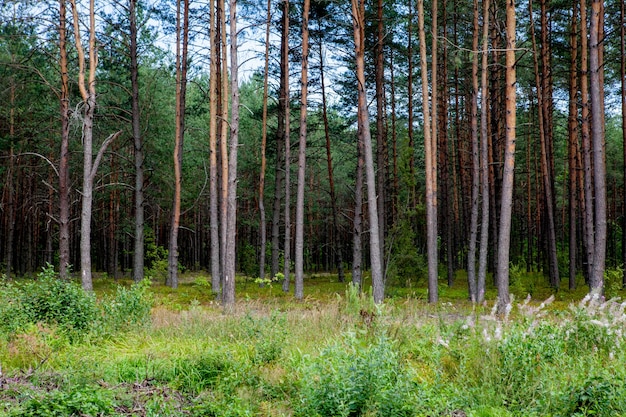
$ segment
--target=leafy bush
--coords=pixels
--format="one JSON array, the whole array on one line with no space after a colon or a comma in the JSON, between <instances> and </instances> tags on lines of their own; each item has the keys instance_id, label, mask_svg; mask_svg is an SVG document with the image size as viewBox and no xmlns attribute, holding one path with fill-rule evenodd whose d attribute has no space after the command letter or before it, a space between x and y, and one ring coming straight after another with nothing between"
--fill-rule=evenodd
<instances>
[{"instance_id":1,"label":"leafy bush","mask_svg":"<svg viewBox=\"0 0 626 417\"><path fill-rule=\"evenodd\" d=\"M360 339L353 333L348 333L345 337L343 343L334 344L322 350L318 358L305 358L299 369L301 382L300 397L295 405L297 416L357 416L361 415L398 416L414 416L416 411L414 394L417 387L406 368L402 364L391 340L384 334L378 334L370 343Z\"/></svg>"},{"instance_id":2,"label":"leafy bush","mask_svg":"<svg viewBox=\"0 0 626 417\"><path fill-rule=\"evenodd\" d=\"M115 295L97 303L94 294L86 292L76 283L59 279L52 266L48 264L38 276L38 280L17 284L5 282L0 285L0 332L10 336L27 331L39 323L57 329L71 340L76 340L93 331L100 335L113 333L138 327L148 322L152 305L152 300L148 292L150 281L146 280L133 286L129 289L118 285Z\"/></svg>"},{"instance_id":3,"label":"leafy bush","mask_svg":"<svg viewBox=\"0 0 626 417\"><path fill-rule=\"evenodd\" d=\"M30 281L20 286L5 285L0 296L3 306L0 312L0 325L4 331L10 334L22 330L29 324L43 323L61 328L66 333L73 337L89 330L97 315L97 309L95 296L82 290L78 285L71 282L58 279L52 265L48 264L38 276L37 281Z\"/></svg>"},{"instance_id":4,"label":"leafy bush","mask_svg":"<svg viewBox=\"0 0 626 417\"><path fill-rule=\"evenodd\" d=\"M609 417L619 415L623 415L626 410L626 389L624 385L624 381L604 373L600 375L593 375L589 376L581 382L570 387L570 394L565 396L566 402L562 408L561 416L590 416Z\"/></svg>"}]
</instances>

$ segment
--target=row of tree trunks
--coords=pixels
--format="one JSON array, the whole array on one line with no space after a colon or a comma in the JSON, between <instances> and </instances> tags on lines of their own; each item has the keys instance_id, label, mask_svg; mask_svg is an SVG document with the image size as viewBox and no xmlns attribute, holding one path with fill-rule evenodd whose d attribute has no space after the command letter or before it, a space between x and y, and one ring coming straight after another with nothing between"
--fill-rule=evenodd
<instances>
[{"instance_id":1,"label":"row of tree trunks","mask_svg":"<svg viewBox=\"0 0 626 417\"><path fill-rule=\"evenodd\" d=\"M532 1L529 1L529 11L536 90L538 105L538 116L541 162L541 172L543 180L544 201L548 225L548 260L550 281L553 288L558 288L560 283L558 266L555 222L552 171L552 161L550 129L550 117L547 113L551 109L550 98L544 95L548 89L544 80L550 76L544 72L540 73L539 60L534 25ZM542 15L541 19L542 35L542 46L541 53L543 61L547 60L545 51L547 43L546 36L547 26L545 12L545 1L542 0ZM542 69L546 71L548 67L547 62L543 62Z\"/></svg>"}]
</instances>

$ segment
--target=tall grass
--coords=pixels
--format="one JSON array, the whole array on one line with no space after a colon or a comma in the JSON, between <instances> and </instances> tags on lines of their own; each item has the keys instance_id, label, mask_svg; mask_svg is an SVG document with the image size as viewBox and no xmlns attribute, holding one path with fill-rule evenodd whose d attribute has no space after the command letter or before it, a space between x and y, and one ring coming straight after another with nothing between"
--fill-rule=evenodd
<instances>
[{"instance_id":1,"label":"tall grass","mask_svg":"<svg viewBox=\"0 0 626 417\"><path fill-rule=\"evenodd\" d=\"M93 302L97 318L81 327L81 338L67 338L61 318L49 321L23 318L16 310L3 306L0 340L0 416L181 416L572 416L626 416L625 304L589 296L576 303L554 305L552 297L541 304L530 299L512 304L509 316L499 318L491 309L462 302L445 302L432 307L419 298L406 297L390 300L383 307L374 305L369 294L348 286L343 292L293 303L287 297L241 300L232 315L224 315L215 303L177 299L175 294L145 285L112 289ZM0 289L4 301L31 287L5 284Z\"/></svg>"}]
</instances>

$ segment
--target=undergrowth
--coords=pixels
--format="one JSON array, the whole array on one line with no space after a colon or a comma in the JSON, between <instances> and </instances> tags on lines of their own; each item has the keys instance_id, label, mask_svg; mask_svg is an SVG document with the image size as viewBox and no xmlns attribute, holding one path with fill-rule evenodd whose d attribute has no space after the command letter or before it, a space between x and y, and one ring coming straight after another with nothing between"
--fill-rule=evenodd
<instances>
[{"instance_id":1,"label":"undergrowth","mask_svg":"<svg viewBox=\"0 0 626 417\"><path fill-rule=\"evenodd\" d=\"M0 297L0 416L305 416L554 416L626 416L625 303L589 296L568 305L550 298L540 304L530 298L514 303L503 318L487 307L461 302L443 302L436 306L427 305L420 297L390 300L382 306L375 305L370 294L348 285L343 292L320 300L309 296L304 301L290 304L287 298L240 301L234 313L225 316L215 304L176 299L174 294L146 283L118 287L98 297L83 293L76 284L58 280L49 268L33 282L1 283Z\"/></svg>"}]
</instances>

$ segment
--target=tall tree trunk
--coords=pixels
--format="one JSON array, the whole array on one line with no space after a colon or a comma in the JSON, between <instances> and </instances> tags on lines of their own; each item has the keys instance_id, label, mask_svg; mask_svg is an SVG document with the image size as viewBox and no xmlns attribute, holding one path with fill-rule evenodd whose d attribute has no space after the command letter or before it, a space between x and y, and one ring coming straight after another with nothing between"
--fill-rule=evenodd
<instances>
[{"instance_id":1,"label":"tall tree trunk","mask_svg":"<svg viewBox=\"0 0 626 417\"><path fill-rule=\"evenodd\" d=\"M131 93L132 129L134 149L135 179L134 199L135 207L135 220L134 241L133 264L133 278L136 283L144 279L144 180L143 161L144 157L143 148L143 139L141 135L139 97L137 35L138 35L136 7L137 9L137 0L130 0L129 4L130 36L130 53L131 65L130 69L131 83Z\"/></svg>"},{"instance_id":2,"label":"tall tree trunk","mask_svg":"<svg viewBox=\"0 0 626 417\"><path fill-rule=\"evenodd\" d=\"M357 157L355 187L355 204L353 222L353 251L352 274L352 284L362 290L362 245L363 223L363 179L364 163L363 138L362 127L359 125L357 137Z\"/></svg>"},{"instance_id":3,"label":"tall tree trunk","mask_svg":"<svg viewBox=\"0 0 626 417\"><path fill-rule=\"evenodd\" d=\"M219 31L220 31L218 38L220 43L219 51L221 56L219 60L220 84L219 94L220 100L219 140L220 152L219 158L220 168L219 176L220 180L220 268L221 271L220 280L222 287L222 301L224 301L224 277L226 273L228 229L228 192L229 170L228 148L229 114L229 103L228 86L229 82L228 69L226 23L226 10L225 0L218 0L218 10L217 15Z\"/></svg>"},{"instance_id":4,"label":"tall tree trunk","mask_svg":"<svg viewBox=\"0 0 626 417\"><path fill-rule=\"evenodd\" d=\"M212 0L209 5L210 9L210 54L211 58L210 65L210 107L209 138L210 158L209 165L210 187L209 219L210 225L210 247L211 281L213 294L220 294L221 288L221 275L220 244L221 240L220 231L220 223L218 207L219 203L218 182L217 143L218 133L219 91L220 85L218 81L220 73L219 65L219 47L221 43L219 37L220 31L218 25L219 20L217 17L217 0Z\"/></svg>"},{"instance_id":5,"label":"tall tree trunk","mask_svg":"<svg viewBox=\"0 0 626 417\"><path fill-rule=\"evenodd\" d=\"M376 185L370 127L365 84L365 64L364 60L365 44L365 9L363 0L352 0L352 12L355 48L358 97L358 120L363 138L364 164L367 186L368 211L370 226L370 259L372 275L373 298L375 303L382 303L384 296L384 284L382 271L380 237L378 223Z\"/></svg>"},{"instance_id":6,"label":"tall tree trunk","mask_svg":"<svg viewBox=\"0 0 626 417\"><path fill-rule=\"evenodd\" d=\"M299 300L303 299L304 257L304 211L305 189L306 159L307 114L308 70L309 40L309 20L310 0L304 0L302 15L302 54L301 58L302 62L301 73L301 98L299 136L298 173L296 210L295 253L295 298Z\"/></svg>"},{"instance_id":7,"label":"tall tree trunk","mask_svg":"<svg viewBox=\"0 0 626 417\"><path fill-rule=\"evenodd\" d=\"M548 226L548 257L550 281L552 287L558 289L560 282L557 255L557 249L554 208L553 205L553 190L552 171L548 154L548 143L549 139L547 129L548 127L546 110L549 105L544 102L548 99L543 95L547 88L541 79L549 76L544 72L548 70L544 66L542 74L540 74L538 55L534 25L532 1L529 1L529 10L531 37L533 52L535 80L538 105L538 111L539 133L541 156L541 173L543 180L544 197ZM543 50L546 47L542 45L542 55L544 54ZM542 11L545 6L542 5ZM544 34L541 35L543 40ZM542 15L542 22L544 18Z\"/></svg>"},{"instance_id":8,"label":"tall tree trunk","mask_svg":"<svg viewBox=\"0 0 626 417\"><path fill-rule=\"evenodd\" d=\"M581 65L580 76L581 104L581 131L583 154L584 186L584 228L586 232L584 236L587 266L585 272L587 279L590 282L593 270L593 264L595 248L594 229L593 179L591 149L590 116L589 91L588 65L589 51L588 45L587 12L586 0L580 0L581 42Z\"/></svg>"},{"instance_id":9,"label":"tall tree trunk","mask_svg":"<svg viewBox=\"0 0 626 417\"><path fill-rule=\"evenodd\" d=\"M187 74L188 41L189 23L189 0L177 0L177 15L176 82L176 102L175 139L173 156L174 168L174 198L171 216L169 249L168 256L168 273L166 285L176 289L178 285L178 234L180 221L181 207L182 169L183 144L185 128L185 109ZM183 9L181 23L181 6Z\"/></svg>"},{"instance_id":10,"label":"tall tree trunk","mask_svg":"<svg viewBox=\"0 0 626 417\"><path fill-rule=\"evenodd\" d=\"M223 303L226 310L231 309L235 301L236 241L237 197L237 168L239 124L239 99L238 76L238 62L237 51L238 47L237 36L237 0L230 0L229 4L230 16L230 95L232 104L230 123L230 144L228 178L228 204L227 227L226 231L227 237L226 257L224 273L223 290Z\"/></svg>"},{"instance_id":11,"label":"tall tree trunk","mask_svg":"<svg viewBox=\"0 0 626 417\"><path fill-rule=\"evenodd\" d=\"M441 212L442 225L446 250L447 281L450 288L454 283L456 263L453 216L452 191L450 168L450 142L448 138L448 104L449 100L448 79L448 51L447 42L442 42L442 54L438 79L438 87L441 91L437 104L439 108L438 115L438 125L439 161L441 176L441 182L443 186L441 190L441 204L443 208ZM442 5L442 30L444 38L448 37L447 20L447 0L443 0Z\"/></svg>"},{"instance_id":12,"label":"tall tree trunk","mask_svg":"<svg viewBox=\"0 0 626 417\"><path fill-rule=\"evenodd\" d=\"M285 199L284 220L285 224L284 247L284 278L282 287L284 292L288 292L290 285L291 242L291 227L290 212L291 208L290 197L291 190L290 177L291 158L290 131L290 108L289 75L289 0L283 0L283 30L281 44L281 83L283 94L281 98L281 103L283 107L284 123L284 136L285 158L284 173L285 171Z\"/></svg>"},{"instance_id":13,"label":"tall tree trunk","mask_svg":"<svg viewBox=\"0 0 626 417\"><path fill-rule=\"evenodd\" d=\"M620 50L621 54L620 65L620 78L622 81L622 89L621 93L622 101L622 141L624 145L624 171L623 176L624 180L624 184L626 184L626 12L624 2L620 2L620 15L622 24L620 26ZM626 230L626 191L624 191L622 206L622 264L626 266L626 233L624 233ZM622 286L626 287L626 268L624 268L624 275L622 279Z\"/></svg>"},{"instance_id":14,"label":"tall tree trunk","mask_svg":"<svg viewBox=\"0 0 626 417\"><path fill-rule=\"evenodd\" d=\"M326 147L326 151L329 187L332 214L335 258L339 282L345 282L343 266L343 256L342 243L338 223L338 213L334 180L333 165L331 150L330 131L327 110L327 102L324 71L324 60L322 48L322 43L320 38L319 47L320 71L320 78L322 98L322 114L323 118Z\"/></svg>"},{"instance_id":15,"label":"tall tree trunk","mask_svg":"<svg viewBox=\"0 0 626 417\"><path fill-rule=\"evenodd\" d=\"M262 129L261 148L261 165L259 183L259 200L258 204L260 219L260 223L259 227L260 237L259 264L259 277L262 281L265 277L266 251L267 234L266 223L266 215L264 203L264 195L266 168L267 121L268 107L269 71L269 52L270 40L271 18L271 0L267 0L267 15L265 41L265 59L263 89Z\"/></svg>"},{"instance_id":16,"label":"tall tree trunk","mask_svg":"<svg viewBox=\"0 0 626 417\"><path fill-rule=\"evenodd\" d=\"M61 83L60 94L61 139L59 166L59 276L63 279L69 278L70 254L70 231L69 227L70 217L70 207L69 194L70 190L69 167L69 85L67 47L66 8L66 0L59 0L59 40Z\"/></svg>"},{"instance_id":17,"label":"tall tree trunk","mask_svg":"<svg viewBox=\"0 0 626 417\"><path fill-rule=\"evenodd\" d=\"M392 159L391 168L393 176L393 181L391 185L391 208L390 225L394 226L398 219L398 206L400 183L399 185L398 156L398 143L397 122L396 101L397 97L396 92L396 80L394 68L394 54L392 49L390 52L390 87L391 109L391 129L392 151Z\"/></svg>"},{"instance_id":18,"label":"tall tree trunk","mask_svg":"<svg viewBox=\"0 0 626 417\"><path fill-rule=\"evenodd\" d=\"M431 233L428 237L429 241L428 253L429 257L428 262L429 273L428 282L428 286L429 302L433 303L438 301L438 270L439 252L438 244L439 238L438 215L438 161L437 157L438 153L438 109L439 97L438 90L439 86L438 65L438 32L439 28L438 19L438 0L432 0L431 5L432 24L431 33L431 86L430 115L432 132L430 136L431 144L431 166L432 172L431 183L431 203L429 207L432 219L432 225Z\"/></svg>"},{"instance_id":19,"label":"tall tree trunk","mask_svg":"<svg viewBox=\"0 0 626 417\"><path fill-rule=\"evenodd\" d=\"M570 28L570 53L569 100L568 133L569 198L569 289L573 291L576 287L577 233L577 161L578 137L578 121L577 98L578 85L577 80L577 52L578 48L577 33L577 0L573 0L572 13Z\"/></svg>"},{"instance_id":20,"label":"tall tree trunk","mask_svg":"<svg viewBox=\"0 0 626 417\"><path fill-rule=\"evenodd\" d=\"M506 67L505 80L505 121L506 125L505 134L505 146L504 165L498 245L497 273L498 303L498 312L503 313L510 302L509 289L509 261L510 241L515 159L516 121L516 57L515 53L516 43L515 31L516 27L516 13L514 0L506 0L506 46L505 63Z\"/></svg>"},{"instance_id":21,"label":"tall tree trunk","mask_svg":"<svg viewBox=\"0 0 626 417\"><path fill-rule=\"evenodd\" d=\"M420 44L420 53L424 126L425 157L426 173L426 216L427 238L428 276L428 286L429 302L433 303L438 301L438 268L437 245L437 203L436 174L437 170L436 157L436 147L434 143L437 135L433 136L432 122L435 116L435 79L433 75L433 95L429 98L429 93L425 30L424 29L424 13L423 0L418 0L418 13ZM434 41L435 47L432 52L433 60L436 64L436 41ZM433 113L432 119L430 109L432 103ZM433 29L437 22L433 21Z\"/></svg>"},{"instance_id":22,"label":"tall tree trunk","mask_svg":"<svg viewBox=\"0 0 626 417\"><path fill-rule=\"evenodd\" d=\"M487 74L488 70L489 14L490 0L483 0L483 24L482 47L481 70L481 133L480 154L481 188L482 202L481 209L482 215L481 219L480 242L477 287L477 302L480 303L484 302L485 295L489 238L490 205L489 196L489 164L488 116L488 81Z\"/></svg>"},{"instance_id":23,"label":"tall tree trunk","mask_svg":"<svg viewBox=\"0 0 626 417\"><path fill-rule=\"evenodd\" d=\"M413 58L413 19L414 19L412 6L414 2L410 1L408 3L408 19L407 36L408 40L407 51L408 68L407 81L407 88L408 104L407 108L408 116L407 137L408 135L409 161L409 195L408 202L411 207L415 206L417 204L416 191L414 183L415 173L415 162L414 123L413 98L413 73L414 69Z\"/></svg>"},{"instance_id":24,"label":"tall tree trunk","mask_svg":"<svg viewBox=\"0 0 626 417\"><path fill-rule=\"evenodd\" d=\"M10 143L9 156L9 161L7 169L7 174L5 190L6 190L8 211L7 222L6 250L5 253L5 275L10 281L13 268L15 225L15 217L17 201L15 187L15 156L14 152L15 134L15 78L10 76L9 83L9 139Z\"/></svg>"},{"instance_id":25,"label":"tall tree trunk","mask_svg":"<svg viewBox=\"0 0 626 417\"><path fill-rule=\"evenodd\" d=\"M72 8L75 40L79 66L78 82L79 88L84 104L84 111L82 131L83 155L83 180L81 222L80 254L81 260L81 280L82 288L86 291L93 291L91 264L91 225L93 194L93 185L98 166L106 149L111 142L120 135L121 131L109 136L100 147L95 159L93 159L93 124L96 101L95 79L97 64L97 57L95 23L95 7L94 0L89 1L89 42L88 46L89 66L87 85L85 85L85 52L81 40L79 16L75 0L70 0Z\"/></svg>"},{"instance_id":26,"label":"tall tree trunk","mask_svg":"<svg viewBox=\"0 0 626 417\"><path fill-rule=\"evenodd\" d=\"M601 57L602 40L601 36L601 20L602 7L601 0L592 0L590 21L589 38L590 53L589 57L591 114L591 137L593 157L595 204L594 208L595 220L594 228L595 232L594 252L592 276L590 278L590 291L595 292L602 292L604 288L604 278L607 232L606 205L606 181L604 128L602 93L602 81L603 63Z\"/></svg>"},{"instance_id":27,"label":"tall tree trunk","mask_svg":"<svg viewBox=\"0 0 626 417\"><path fill-rule=\"evenodd\" d=\"M376 170L377 192L377 204L379 240L380 244L382 269L385 270L384 263L384 253L386 229L386 202L387 152L387 136L385 102L384 61L384 41L386 34L384 28L383 0L377 0L377 22L375 56L375 79L376 101L376 155L377 163Z\"/></svg>"},{"instance_id":28,"label":"tall tree trunk","mask_svg":"<svg viewBox=\"0 0 626 417\"><path fill-rule=\"evenodd\" d=\"M468 266L467 270L469 295L470 300L474 303L477 301L476 260L476 247L478 228L480 177L479 141L478 134L478 61L479 13L478 0L474 0L473 5L473 19L472 56L472 77L471 118L472 170L471 207L470 232L470 238L468 248Z\"/></svg>"}]
</instances>

